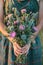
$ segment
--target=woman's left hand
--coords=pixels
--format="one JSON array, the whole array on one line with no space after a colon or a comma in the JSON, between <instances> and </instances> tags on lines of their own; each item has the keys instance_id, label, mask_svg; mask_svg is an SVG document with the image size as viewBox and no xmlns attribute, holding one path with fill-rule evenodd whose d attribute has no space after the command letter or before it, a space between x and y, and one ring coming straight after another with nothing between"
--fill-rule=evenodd
<instances>
[{"instance_id":1,"label":"woman's left hand","mask_svg":"<svg viewBox=\"0 0 43 65\"><path fill-rule=\"evenodd\" d=\"M31 46L30 44L31 43L27 44L23 47L22 48L22 54L23 54L27 55Z\"/></svg>"}]
</instances>

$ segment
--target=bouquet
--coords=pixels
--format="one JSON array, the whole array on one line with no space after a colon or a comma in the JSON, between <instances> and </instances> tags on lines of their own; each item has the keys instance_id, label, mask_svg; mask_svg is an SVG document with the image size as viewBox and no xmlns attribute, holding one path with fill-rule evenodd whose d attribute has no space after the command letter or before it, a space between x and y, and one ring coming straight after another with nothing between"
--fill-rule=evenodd
<instances>
[{"instance_id":1,"label":"bouquet","mask_svg":"<svg viewBox=\"0 0 43 65\"><path fill-rule=\"evenodd\" d=\"M14 41L17 42L21 47L25 46L27 44L31 44L32 39L30 38L31 36L31 34L32 36L35 31L33 31L33 27L35 26L35 22L37 18L38 12L34 13L30 12L28 14L26 9L22 9L20 13L17 9L18 8L13 7L12 9L13 13L8 14L4 19L4 23L6 27L6 29L9 34L9 36L14 38L13 42ZM25 64L27 59L27 56L25 54L21 54L23 55L19 55L16 59L15 62L18 63L20 63Z\"/></svg>"}]
</instances>

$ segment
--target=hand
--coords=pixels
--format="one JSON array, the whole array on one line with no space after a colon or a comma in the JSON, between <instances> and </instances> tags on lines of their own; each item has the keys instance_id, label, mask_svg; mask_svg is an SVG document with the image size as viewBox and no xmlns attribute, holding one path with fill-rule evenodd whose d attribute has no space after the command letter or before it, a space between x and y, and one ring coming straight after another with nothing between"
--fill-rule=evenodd
<instances>
[{"instance_id":1,"label":"hand","mask_svg":"<svg viewBox=\"0 0 43 65\"><path fill-rule=\"evenodd\" d=\"M22 54L22 48L17 44L19 43L14 42L16 43L13 43L14 52L15 56L19 57L17 56L21 54Z\"/></svg>"},{"instance_id":2,"label":"hand","mask_svg":"<svg viewBox=\"0 0 43 65\"><path fill-rule=\"evenodd\" d=\"M0 31L3 35L7 37L10 42L13 43L12 39L13 41L13 38L11 37L9 37L9 33L7 33L5 25L1 22L0 23ZM4 32L3 33L3 31L4 31Z\"/></svg>"},{"instance_id":3,"label":"hand","mask_svg":"<svg viewBox=\"0 0 43 65\"><path fill-rule=\"evenodd\" d=\"M30 47L31 47L30 43L28 44L27 44L23 47L22 48L22 54L23 54L27 55L29 52Z\"/></svg>"},{"instance_id":4,"label":"hand","mask_svg":"<svg viewBox=\"0 0 43 65\"><path fill-rule=\"evenodd\" d=\"M29 51L31 45L30 44L26 44L23 48L22 46L22 54L26 54L27 55ZM39 32L38 28L36 27L34 27L34 28L36 32L32 34L34 35L29 38L31 38L33 43L34 43L34 41Z\"/></svg>"}]
</instances>

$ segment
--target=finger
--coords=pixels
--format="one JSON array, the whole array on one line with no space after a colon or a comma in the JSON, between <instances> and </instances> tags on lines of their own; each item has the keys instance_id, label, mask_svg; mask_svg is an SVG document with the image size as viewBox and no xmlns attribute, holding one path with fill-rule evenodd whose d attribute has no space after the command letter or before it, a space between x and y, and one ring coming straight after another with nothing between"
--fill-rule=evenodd
<instances>
[{"instance_id":1,"label":"finger","mask_svg":"<svg viewBox=\"0 0 43 65\"><path fill-rule=\"evenodd\" d=\"M29 49L30 49L31 45L30 44L24 47L22 53L24 54L25 52L26 54Z\"/></svg>"},{"instance_id":2,"label":"finger","mask_svg":"<svg viewBox=\"0 0 43 65\"><path fill-rule=\"evenodd\" d=\"M27 53L29 49L27 48L26 50L22 51L22 55L23 54Z\"/></svg>"},{"instance_id":3,"label":"finger","mask_svg":"<svg viewBox=\"0 0 43 65\"><path fill-rule=\"evenodd\" d=\"M24 49L28 47L29 48L31 46L29 42L28 44L26 44L23 48L22 46L22 50L24 47Z\"/></svg>"},{"instance_id":4,"label":"finger","mask_svg":"<svg viewBox=\"0 0 43 65\"><path fill-rule=\"evenodd\" d=\"M18 53L22 53L22 51L17 49L16 50Z\"/></svg>"},{"instance_id":5,"label":"finger","mask_svg":"<svg viewBox=\"0 0 43 65\"><path fill-rule=\"evenodd\" d=\"M29 50L25 55L27 56L29 52Z\"/></svg>"},{"instance_id":6,"label":"finger","mask_svg":"<svg viewBox=\"0 0 43 65\"><path fill-rule=\"evenodd\" d=\"M18 53L22 53L21 49L20 51L15 45L14 47L14 51L17 51Z\"/></svg>"},{"instance_id":7,"label":"finger","mask_svg":"<svg viewBox=\"0 0 43 65\"><path fill-rule=\"evenodd\" d=\"M15 47L14 48L14 52L19 53L17 54L22 54L22 52Z\"/></svg>"},{"instance_id":8,"label":"finger","mask_svg":"<svg viewBox=\"0 0 43 65\"><path fill-rule=\"evenodd\" d=\"M27 54L29 50L27 50L22 53L23 54Z\"/></svg>"},{"instance_id":9,"label":"finger","mask_svg":"<svg viewBox=\"0 0 43 65\"><path fill-rule=\"evenodd\" d=\"M31 45L29 44L25 45L22 49L22 51L26 51L28 48L29 50Z\"/></svg>"},{"instance_id":10,"label":"finger","mask_svg":"<svg viewBox=\"0 0 43 65\"><path fill-rule=\"evenodd\" d=\"M15 46L13 46L15 52L16 50L17 52L22 53L22 50L20 50Z\"/></svg>"},{"instance_id":11,"label":"finger","mask_svg":"<svg viewBox=\"0 0 43 65\"><path fill-rule=\"evenodd\" d=\"M18 58L18 55L15 51L14 53L16 57L17 56Z\"/></svg>"},{"instance_id":12,"label":"finger","mask_svg":"<svg viewBox=\"0 0 43 65\"><path fill-rule=\"evenodd\" d=\"M20 51L21 49L22 48L18 45L19 44L15 42L14 44Z\"/></svg>"},{"instance_id":13,"label":"finger","mask_svg":"<svg viewBox=\"0 0 43 65\"><path fill-rule=\"evenodd\" d=\"M23 54L16 51L13 52L16 53L17 57L19 55L21 55Z\"/></svg>"}]
</instances>

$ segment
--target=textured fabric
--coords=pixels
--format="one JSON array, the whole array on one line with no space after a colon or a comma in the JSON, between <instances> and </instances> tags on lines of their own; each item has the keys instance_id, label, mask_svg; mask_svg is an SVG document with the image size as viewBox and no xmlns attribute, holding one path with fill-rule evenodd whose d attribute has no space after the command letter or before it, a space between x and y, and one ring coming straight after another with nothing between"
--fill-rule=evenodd
<instances>
[{"instance_id":1,"label":"textured fabric","mask_svg":"<svg viewBox=\"0 0 43 65\"><path fill-rule=\"evenodd\" d=\"M16 65L14 62L16 58L16 56L14 54L13 46L7 38L5 37L0 33L0 65ZM26 10L28 11L37 12L39 11L39 6L37 0L29 0L29 3L28 0L24 1L23 1L20 3L19 4L17 0L5 0L4 14L6 17L9 13L9 11L12 12L12 7L17 7L17 8L19 11L24 8L28 9ZM31 44L31 47L27 56L28 57L27 62L25 65L42 65L41 62L41 53L42 55L41 50L41 44L39 36L37 36L35 40L36 40L36 42ZM18 63L17 65L19 65ZM13 5L12 6L12 4L13 4ZM27 4L28 4L28 5L27 6ZM27 13L28 13L29 12L27 12ZM36 20L36 22L37 22L37 21Z\"/></svg>"}]
</instances>

